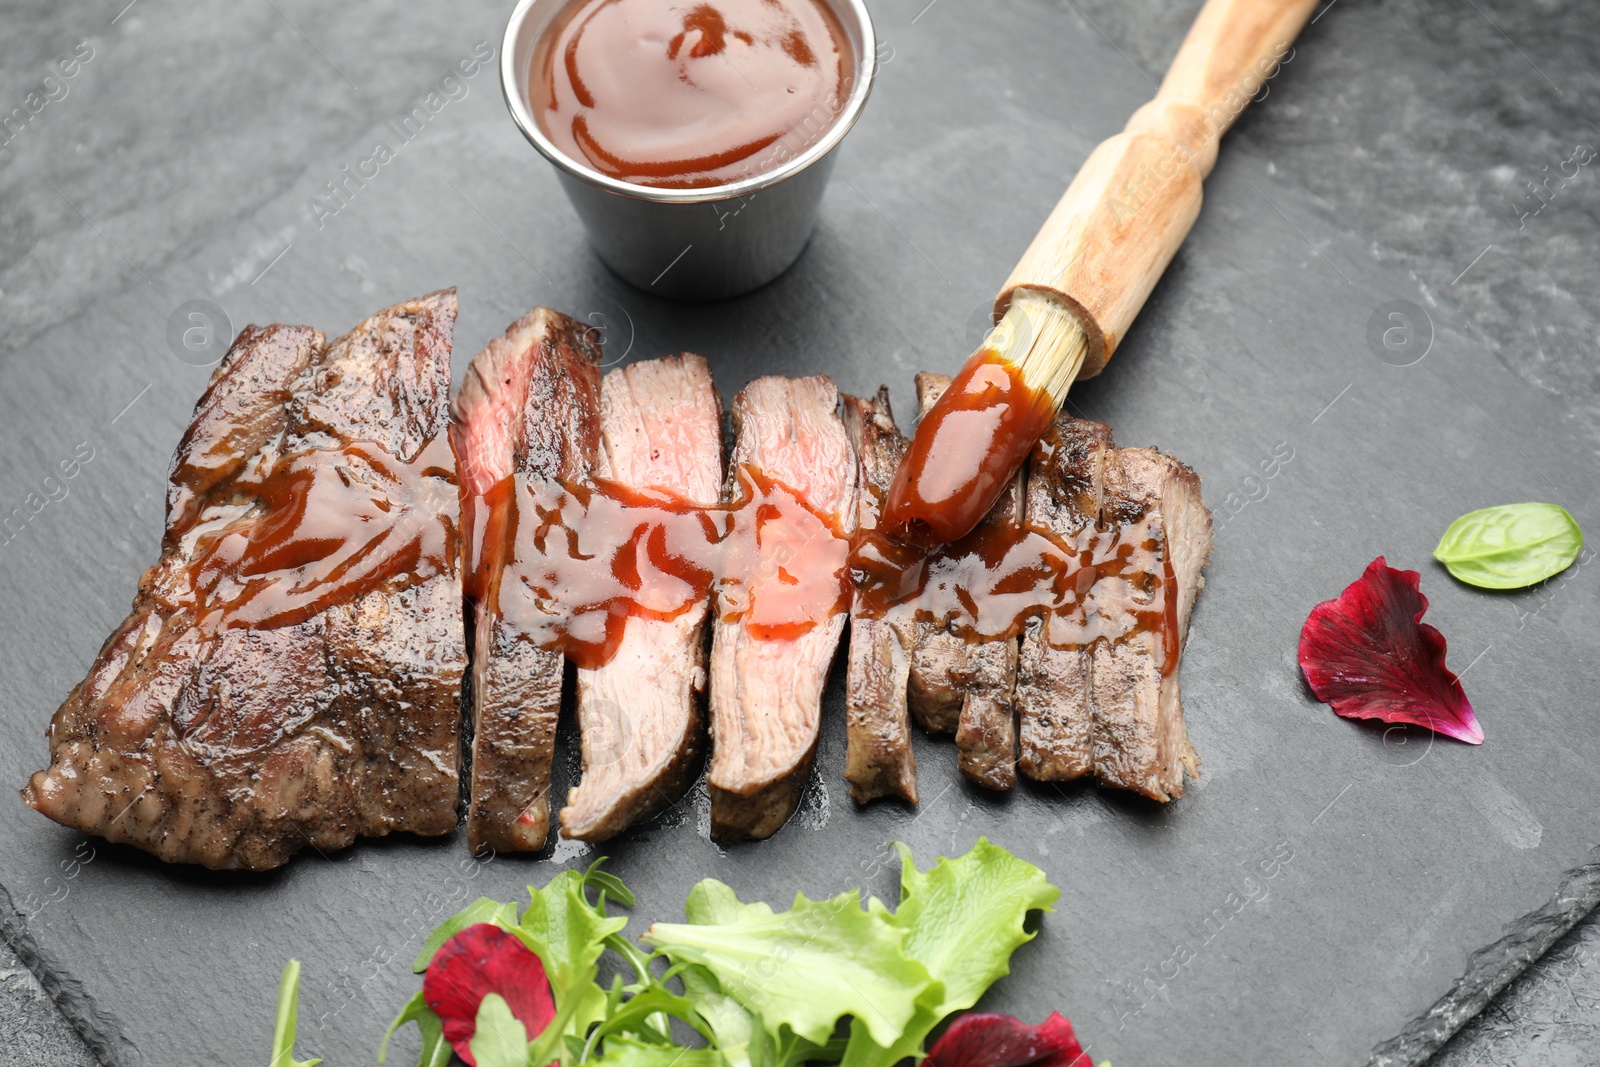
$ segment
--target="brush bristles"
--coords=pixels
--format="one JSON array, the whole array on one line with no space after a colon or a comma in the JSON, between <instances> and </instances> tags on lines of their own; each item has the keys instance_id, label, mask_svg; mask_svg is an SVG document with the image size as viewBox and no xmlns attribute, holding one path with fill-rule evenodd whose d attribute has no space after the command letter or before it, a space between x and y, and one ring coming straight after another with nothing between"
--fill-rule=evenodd
<instances>
[{"instance_id":1,"label":"brush bristles","mask_svg":"<svg viewBox=\"0 0 1600 1067\"><path fill-rule=\"evenodd\" d=\"M1016 293L1007 311L988 339L988 345L1001 357L1016 366L1026 384L1047 394L1059 407L1082 367L1087 351L1088 339L1077 316L1059 301L1043 293L1023 290Z\"/></svg>"}]
</instances>

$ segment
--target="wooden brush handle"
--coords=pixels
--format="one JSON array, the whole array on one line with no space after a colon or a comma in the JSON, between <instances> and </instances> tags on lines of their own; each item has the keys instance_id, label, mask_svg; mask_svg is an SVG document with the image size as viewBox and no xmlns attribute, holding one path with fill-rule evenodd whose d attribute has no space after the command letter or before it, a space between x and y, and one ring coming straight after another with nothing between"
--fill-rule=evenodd
<instances>
[{"instance_id":1,"label":"wooden brush handle","mask_svg":"<svg viewBox=\"0 0 1600 1067\"><path fill-rule=\"evenodd\" d=\"M1040 290L1062 300L1080 319L1088 336L1088 351L1079 379L1096 375L1104 366L1195 221L1202 202L1202 182L1214 166L1221 137L1283 60L1318 0L1206 0L1153 100L1134 113L1123 132L1105 140L1091 153L1006 282L996 301L995 319L1002 317L1017 289Z\"/></svg>"}]
</instances>

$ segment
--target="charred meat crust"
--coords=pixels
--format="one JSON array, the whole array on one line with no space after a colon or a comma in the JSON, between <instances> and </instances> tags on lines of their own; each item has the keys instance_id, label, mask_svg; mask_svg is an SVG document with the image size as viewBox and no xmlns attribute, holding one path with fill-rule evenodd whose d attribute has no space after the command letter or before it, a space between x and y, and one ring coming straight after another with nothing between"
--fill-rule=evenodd
<instances>
[{"instance_id":1,"label":"charred meat crust","mask_svg":"<svg viewBox=\"0 0 1600 1067\"><path fill-rule=\"evenodd\" d=\"M231 508L242 521L260 504L234 484L242 467L274 457L364 440L414 457L444 420L456 296L446 291L390 307L327 347L317 332L303 327L247 328L219 366L173 461L163 558L143 574L131 612L55 715L50 727L52 766L34 775L22 796L30 805L62 824L145 849L168 861L258 870L276 867L306 844L325 851L395 831L445 835L455 827L460 682L466 659L459 603L459 575L453 570L402 588L384 586L294 625L201 633L186 602L193 542L181 536L208 507ZM452 486L436 521L457 523Z\"/></svg>"},{"instance_id":2,"label":"charred meat crust","mask_svg":"<svg viewBox=\"0 0 1600 1067\"><path fill-rule=\"evenodd\" d=\"M1164 803L1181 795L1186 772L1197 776L1200 762L1189 742L1182 716L1178 664L1168 664L1161 633L1135 629L1123 638L1096 646L1090 680L1095 717L1093 746L1096 778L1103 784L1126 789ZM1152 449L1118 449L1107 469L1103 513L1107 519L1156 543L1168 569L1166 579L1177 582L1177 630L1179 656L1186 637L1189 616L1203 580L1200 573L1211 550L1211 521L1201 497L1198 477L1185 465Z\"/></svg>"},{"instance_id":3,"label":"charred meat crust","mask_svg":"<svg viewBox=\"0 0 1600 1067\"><path fill-rule=\"evenodd\" d=\"M709 679L713 756L708 775L713 837L723 841L767 837L781 827L798 803L810 769L820 725L822 690L847 617L843 611L794 640L758 640L739 621L715 621ZM837 414L838 390L826 376L793 379L759 378L741 390L732 407L735 439L727 493L731 499L737 467L748 463L802 496L813 509L832 518L844 535L855 529L857 502L856 466L848 438Z\"/></svg>"},{"instance_id":4,"label":"charred meat crust","mask_svg":"<svg viewBox=\"0 0 1600 1067\"><path fill-rule=\"evenodd\" d=\"M1091 775L1103 785L1130 790L1164 803L1182 794L1185 776L1198 774L1199 761L1188 741L1181 710L1178 663L1166 663L1167 652L1161 632L1122 623L1112 628L1122 636L1099 639L1084 647L1053 638L1051 628L1058 620L1031 622L1022 639L1017 685L1022 773L1035 780L1062 781ZM1035 452L1028 472L1027 521L1069 540L1089 527L1118 531L1119 540L1148 547L1162 580L1176 582L1176 629L1180 654L1211 542L1211 524L1195 473L1175 459L1148 448L1114 448L1109 430L1101 424L1061 417ZM1092 610L1104 617L1149 607L1144 593L1118 586L1096 588Z\"/></svg>"},{"instance_id":5,"label":"charred meat crust","mask_svg":"<svg viewBox=\"0 0 1600 1067\"><path fill-rule=\"evenodd\" d=\"M1038 781L1068 781L1093 773L1094 766L1092 743L1094 716L1089 688L1093 649L1061 646L1050 641L1051 618L1032 620L1023 634L1019 654L1016 694L1019 724L1019 768L1026 777ZM1035 451L1028 466L1025 511L1027 523L1068 539L1097 524L1104 491L1104 471L1114 446L1109 428L1102 424L1061 416Z\"/></svg>"},{"instance_id":6,"label":"charred meat crust","mask_svg":"<svg viewBox=\"0 0 1600 1067\"><path fill-rule=\"evenodd\" d=\"M847 754L844 775L856 803L865 804L878 797L897 796L915 805L918 801L906 692L908 678L910 633L896 620L868 618L852 609L847 664L846 693ZM859 486L858 529L875 529L880 506L909 442L896 428L886 387L881 387L874 399L842 396L843 421L857 455Z\"/></svg>"},{"instance_id":7,"label":"charred meat crust","mask_svg":"<svg viewBox=\"0 0 1600 1067\"><path fill-rule=\"evenodd\" d=\"M546 308L535 308L475 356L452 408L451 435L457 454L463 493L484 493L505 478L587 480L599 454L600 352L598 337L586 325ZM564 660L559 652L543 650L501 618L494 596L510 545L487 546L483 565L489 570L488 596L471 606L475 623L471 693L473 702L467 842L474 853L542 850L550 833L549 798L555 738L562 700Z\"/></svg>"},{"instance_id":8,"label":"charred meat crust","mask_svg":"<svg viewBox=\"0 0 1600 1067\"><path fill-rule=\"evenodd\" d=\"M324 333L309 327L277 325L259 327L251 325L242 330L215 371L176 450L169 472L166 523L168 535L191 527L214 488L232 479L249 461L267 451L285 429L285 410L295 383L325 345Z\"/></svg>"},{"instance_id":9,"label":"charred meat crust","mask_svg":"<svg viewBox=\"0 0 1600 1067\"><path fill-rule=\"evenodd\" d=\"M582 735L583 777L559 815L566 837L601 842L672 805L685 793L698 774L704 750L705 723L700 705L706 688L707 603L675 619L629 618L614 657L600 668L577 670L578 718ZM720 403L704 358L688 354L634 364L608 373L601 384L601 451L596 473L633 489L663 490L701 505L717 504L723 479Z\"/></svg>"}]
</instances>

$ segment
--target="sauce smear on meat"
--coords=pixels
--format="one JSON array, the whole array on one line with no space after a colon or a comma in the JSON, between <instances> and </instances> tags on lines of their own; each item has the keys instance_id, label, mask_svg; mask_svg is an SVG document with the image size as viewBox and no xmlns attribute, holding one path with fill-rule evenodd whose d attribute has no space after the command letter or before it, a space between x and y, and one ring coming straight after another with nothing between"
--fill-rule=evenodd
<instances>
[{"instance_id":1,"label":"sauce smear on meat","mask_svg":"<svg viewBox=\"0 0 1600 1067\"><path fill-rule=\"evenodd\" d=\"M505 479L482 498L469 498L468 588L495 596L502 618L545 648L560 651L583 668L599 668L615 653L628 616L672 620L713 596L721 619L741 622L758 639L794 639L848 608L848 538L798 494L751 466L735 472L739 489L732 501L707 508L663 492L637 490L604 478L588 484ZM494 558L505 560L498 590L487 590Z\"/></svg>"},{"instance_id":2,"label":"sauce smear on meat","mask_svg":"<svg viewBox=\"0 0 1600 1067\"><path fill-rule=\"evenodd\" d=\"M858 614L881 619L904 611L917 621L936 624L974 643L1018 636L1029 619L1053 615L1059 620L1049 629L1051 644L1061 648L1085 648L1100 639L1116 640L1131 632L1160 632L1168 671L1176 664L1178 650L1176 584L1162 544L1141 524L1103 529L1088 527L1070 541L1018 522L999 530L987 529L933 549L873 529L858 534L849 560Z\"/></svg>"},{"instance_id":3,"label":"sauce smear on meat","mask_svg":"<svg viewBox=\"0 0 1600 1067\"><path fill-rule=\"evenodd\" d=\"M466 494L461 502L464 537L437 517L456 484L446 444L435 440L408 464L368 441L288 456L261 475L238 480L267 510L205 516L179 536L198 538L188 606L201 630L294 625L399 578L409 585L449 571L460 544L467 595L492 599L508 623L583 667L599 667L614 655L628 616L672 620L713 595L720 619L742 622L757 639L796 639L851 606L868 619L906 613L975 642L1015 637L1031 618L1055 615L1050 640L1059 647L1083 647L1136 630L1161 633L1169 668L1177 662L1176 584L1160 536L1143 522L1086 526L1070 539L1020 522L990 523L953 542L931 545L889 528L861 530L852 541L794 491L747 464L737 469L734 500L709 507L600 478L592 484L503 479L482 495Z\"/></svg>"},{"instance_id":4,"label":"sauce smear on meat","mask_svg":"<svg viewBox=\"0 0 1600 1067\"><path fill-rule=\"evenodd\" d=\"M736 471L739 490L732 502L705 507L662 492L637 490L604 478L588 483L501 482L464 502L468 595L493 597L503 618L547 649L561 652L582 667L600 667L614 655L628 616L672 620L713 595L719 618L742 622L760 639L794 639L851 607L868 619L902 615L939 625L973 643L1015 637L1031 619L1054 615L1049 640L1058 647L1084 647L1135 632L1160 632L1168 672L1178 661L1176 584L1161 536L1143 521L1086 527L1068 539L1021 522L991 523L956 541L932 546L882 529L863 529L850 540L797 494L749 465ZM501 574L499 589L488 588L495 573Z\"/></svg>"},{"instance_id":5,"label":"sauce smear on meat","mask_svg":"<svg viewBox=\"0 0 1600 1067\"><path fill-rule=\"evenodd\" d=\"M354 442L338 448L312 450L282 457L261 475L241 474L233 484L260 503L242 515L230 515L225 505L175 534L196 539L196 551L190 571L190 589L174 607L192 608L198 629L211 634L233 626L266 629L299 624L336 605L348 604L399 579L405 588L454 571L459 545L456 527L441 519L456 496L455 466L446 442L441 439L428 443L410 463L371 442Z\"/></svg>"}]
</instances>

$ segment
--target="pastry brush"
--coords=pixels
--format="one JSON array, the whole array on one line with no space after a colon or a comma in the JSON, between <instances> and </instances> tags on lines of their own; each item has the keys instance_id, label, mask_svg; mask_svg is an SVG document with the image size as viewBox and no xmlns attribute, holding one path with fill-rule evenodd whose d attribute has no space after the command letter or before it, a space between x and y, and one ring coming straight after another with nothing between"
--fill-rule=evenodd
<instances>
[{"instance_id":1,"label":"pastry brush","mask_svg":"<svg viewBox=\"0 0 1600 1067\"><path fill-rule=\"evenodd\" d=\"M1123 131L1099 144L1091 153L1005 283L995 302L996 327L921 423L890 488L883 523L944 542L964 536L983 518L1053 420L1073 381L1100 373L1200 213L1203 180L1215 165L1220 139L1289 53L1317 0L1206 0L1153 99L1133 114Z\"/></svg>"}]
</instances>

